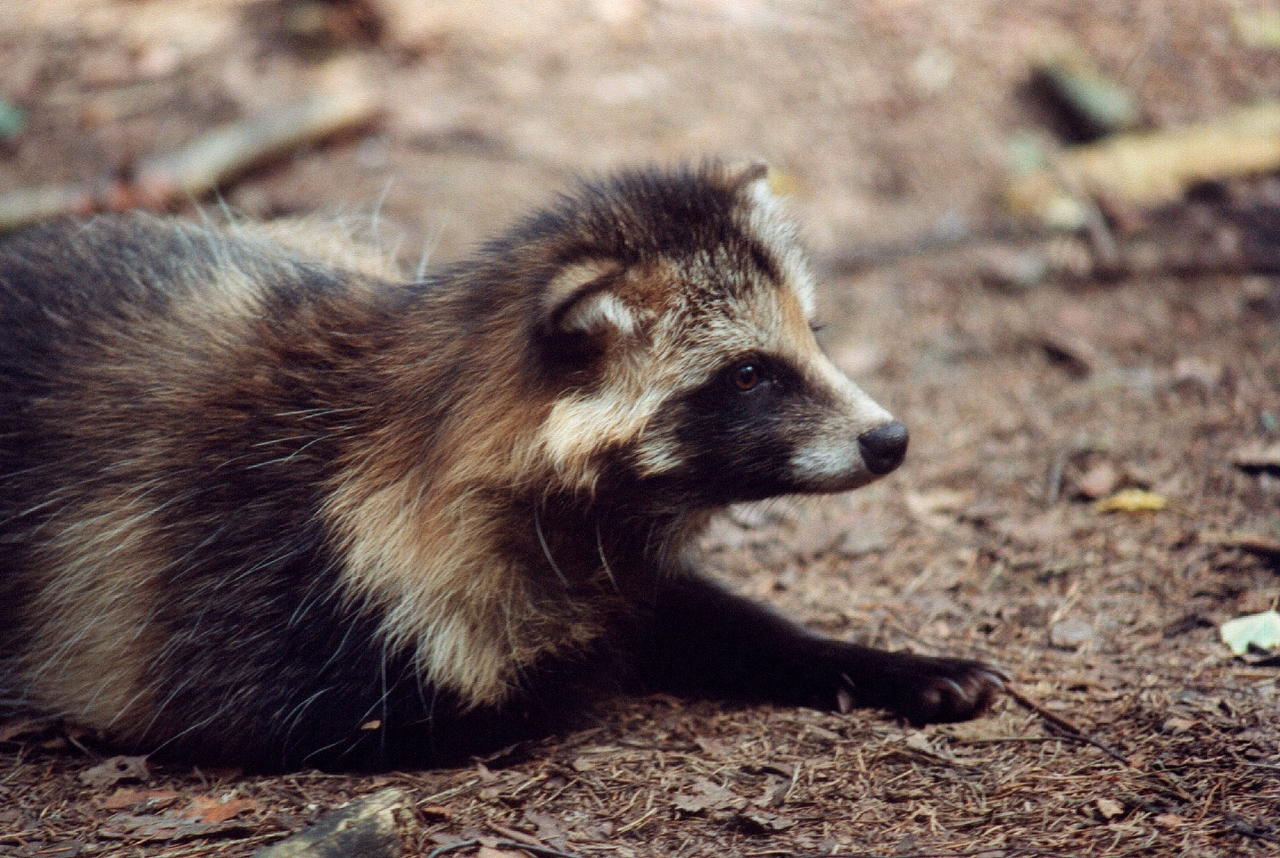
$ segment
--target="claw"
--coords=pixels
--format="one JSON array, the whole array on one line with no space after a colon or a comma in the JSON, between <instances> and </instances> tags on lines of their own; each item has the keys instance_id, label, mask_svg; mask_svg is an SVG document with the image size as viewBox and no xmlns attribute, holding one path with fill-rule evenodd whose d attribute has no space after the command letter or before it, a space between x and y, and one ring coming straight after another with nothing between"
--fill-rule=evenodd
<instances>
[{"instance_id":1,"label":"claw","mask_svg":"<svg viewBox=\"0 0 1280 858\"><path fill-rule=\"evenodd\" d=\"M963 719L975 716L988 708L998 691L1004 689L1010 678L1000 669L970 664L968 669L950 676L938 671L923 688L914 717L922 721Z\"/></svg>"},{"instance_id":2,"label":"claw","mask_svg":"<svg viewBox=\"0 0 1280 858\"><path fill-rule=\"evenodd\" d=\"M914 723L963 720L977 716L989 707L998 694L1012 683L1012 677L1001 668L961 659L924 657L906 653L882 653L871 650L871 657L882 662L880 674L866 670L867 650L858 650L854 653L862 662L849 661L840 672L834 703L842 714L857 706L879 705L902 714Z\"/></svg>"},{"instance_id":3,"label":"claw","mask_svg":"<svg viewBox=\"0 0 1280 858\"><path fill-rule=\"evenodd\" d=\"M1007 683L1012 682L1012 676L1000 668L990 668L981 672L982 676L999 688L1003 689Z\"/></svg>"}]
</instances>

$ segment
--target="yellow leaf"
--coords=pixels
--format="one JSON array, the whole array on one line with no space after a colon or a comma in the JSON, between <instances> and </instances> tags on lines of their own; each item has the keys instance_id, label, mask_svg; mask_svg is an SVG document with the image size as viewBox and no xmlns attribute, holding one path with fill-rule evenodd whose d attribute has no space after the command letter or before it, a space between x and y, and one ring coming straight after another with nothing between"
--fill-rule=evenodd
<instances>
[{"instance_id":1,"label":"yellow leaf","mask_svg":"<svg viewBox=\"0 0 1280 858\"><path fill-rule=\"evenodd\" d=\"M1165 509L1168 503L1164 496L1145 490L1133 488L1128 488L1102 499L1095 504L1095 510L1101 513L1112 512L1125 512L1132 513L1148 511L1159 511Z\"/></svg>"}]
</instances>

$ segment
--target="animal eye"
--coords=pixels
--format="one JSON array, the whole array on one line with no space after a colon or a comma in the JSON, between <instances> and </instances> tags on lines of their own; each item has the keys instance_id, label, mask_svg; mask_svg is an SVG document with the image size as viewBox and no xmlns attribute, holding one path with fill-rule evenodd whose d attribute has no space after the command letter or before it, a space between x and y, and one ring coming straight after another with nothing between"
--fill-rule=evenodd
<instances>
[{"instance_id":1,"label":"animal eye","mask_svg":"<svg viewBox=\"0 0 1280 858\"><path fill-rule=\"evenodd\" d=\"M761 370L753 363L743 363L734 369L731 376L734 386L740 391L745 392L753 390L760 382L762 378Z\"/></svg>"}]
</instances>

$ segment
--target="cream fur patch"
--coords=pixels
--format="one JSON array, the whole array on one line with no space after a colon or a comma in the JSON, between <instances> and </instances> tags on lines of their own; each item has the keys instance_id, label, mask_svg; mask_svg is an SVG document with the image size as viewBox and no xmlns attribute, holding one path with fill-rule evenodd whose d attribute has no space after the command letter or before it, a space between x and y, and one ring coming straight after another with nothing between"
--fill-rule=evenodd
<instances>
[{"instance_id":1,"label":"cream fur patch","mask_svg":"<svg viewBox=\"0 0 1280 858\"><path fill-rule=\"evenodd\" d=\"M495 552L497 511L494 496L454 475L432 482L425 474L410 473L388 486L361 497L361 480L352 480L337 491L327 511L346 545L343 585L356 599L382 605L387 612L380 629L389 648L413 651L420 675L474 706L502 704L517 689L521 672L543 656L586 644L601 632L594 606L561 599L554 604L540 603L529 591L528 571Z\"/></svg>"},{"instance_id":2,"label":"cream fur patch","mask_svg":"<svg viewBox=\"0 0 1280 858\"><path fill-rule=\"evenodd\" d=\"M637 317L629 307L617 296L607 291L601 291L583 297L573 303L569 309L561 319L561 329L568 331L580 331L584 333L595 333L610 330L626 335L634 334L638 327Z\"/></svg>"},{"instance_id":3,"label":"cream fur patch","mask_svg":"<svg viewBox=\"0 0 1280 858\"><path fill-rule=\"evenodd\" d=\"M621 270L621 264L611 259L589 259L564 266L548 283L543 294L543 312L557 317L560 330L592 332L603 324L610 324L623 332L630 333L635 329L636 320L631 310L618 296L607 289L592 290L592 286L603 279L617 275Z\"/></svg>"},{"instance_id":4,"label":"cream fur patch","mask_svg":"<svg viewBox=\"0 0 1280 858\"><path fill-rule=\"evenodd\" d=\"M588 488L594 473L593 460L610 447L622 446L640 438L646 425L669 395L669 391L660 387L654 387L636 392L624 390L627 385L614 385L605 387L594 395L569 397L558 401L539 431L539 444L558 475L569 485Z\"/></svg>"},{"instance_id":5,"label":"cream fur patch","mask_svg":"<svg viewBox=\"0 0 1280 858\"><path fill-rule=\"evenodd\" d=\"M845 489L853 488L875 478L865 466L857 438L865 432L881 427L892 421L892 415L852 382L823 354L815 352L807 368L811 383L826 389L837 399L837 406L822 417L818 425L807 433L793 455L790 465L797 478L820 486L826 484Z\"/></svg>"},{"instance_id":6,"label":"cream fur patch","mask_svg":"<svg viewBox=\"0 0 1280 858\"><path fill-rule=\"evenodd\" d=\"M55 534L37 550L47 558L42 568L56 570L56 577L42 582L29 614L45 618L35 629L20 670L28 693L43 708L126 738L136 738L151 704L143 667L149 650L143 643L147 627L147 600L138 597L165 559L154 554L157 540L149 522L156 509L143 498L119 500L78 511L65 527L54 521Z\"/></svg>"},{"instance_id":7,"label":"cream fur patch","mask_svg":"<svg viewBox=\"0 0 1280 858\"><path fill-rule=\"evenodd\" d=\"M236 237L252 242L267 240L293 251L303 258L322 262L339 269L358 272L370 277L393 282L404 280L405 272L394 262L396 247L388 247L378 235L380 231L377 218L346 218L287 217L261 223L246 222L233 224L229 229Z\"/></svg>"}]
</instances>

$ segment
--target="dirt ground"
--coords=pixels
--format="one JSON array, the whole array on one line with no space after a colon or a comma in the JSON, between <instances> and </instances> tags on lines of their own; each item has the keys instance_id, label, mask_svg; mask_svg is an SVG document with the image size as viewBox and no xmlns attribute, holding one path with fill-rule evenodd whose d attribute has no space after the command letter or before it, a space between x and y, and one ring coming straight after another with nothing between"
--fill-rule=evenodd
<instances>
[{"instance_id":1,"label":"dirt ground","mask_svg":"<svg viewBox=\"0 0 1280 858\"><path fill-rule=\"evenodd\" d=\"M585 729L454 770L351 776L306 771L274 778L159 764L106 772L94 743L71 727L0 723L0 856L247 856L353 799L395 785L415 809L408 855L477 840L448 854L518 855L517 844L572 856L1013 855L1280 855L1280 663L1233 657L1217 636L1220 621L1270 608L1280 596L1280 471L1233 464L1233 450L1280 441L1280 285L1260 267L1148 266L1143 274L1097 277L1088 242L1024 230L1012 240L999 195L1011 142L1027 135L1056 146L1047 112L1026 87L1034 55L1069 39L1133 93L1151 127L1202 119L1276 92L1280 52L1240 37L1239 17L1269 6L1244 0L1043 0L1036 2L681 0L267 0L7 0L0 18L0 97L27 110L25 129L0 141L0 190L124 175L143 157L174 150L224 121L267 114L332 77L335 59L377 93L384 110L365 126L253 168L204 198L256 217L317 213L371 221L409 267L453 258L579 173L714 154L763 156L775 164L823 273L823 338L837 362L911 428L908 462L887 480L852 495L735 509L704 538L708 565L736 586L833 635L894 648L980 657L1007 668L1019 693L973 723L913 729L874 711L844 715L644 698L606 705ZM1159 236L1157 251L1231 237L1232 211L1280 199L1280 180L1264 177L1199 194ZM1102 512L1095 501L1126 488L1146 489L1168 501L1160 511ZM1276 246L1276 215L1254 237Z\"/></svg>"}]
</instances>

